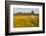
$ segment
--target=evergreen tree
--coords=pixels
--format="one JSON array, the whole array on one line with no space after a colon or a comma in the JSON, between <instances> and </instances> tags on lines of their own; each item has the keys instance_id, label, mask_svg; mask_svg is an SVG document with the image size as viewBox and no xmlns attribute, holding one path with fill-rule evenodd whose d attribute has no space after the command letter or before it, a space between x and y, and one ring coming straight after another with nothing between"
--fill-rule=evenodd
<instances>
[{"instance_id":1,"label":"evergreen tree","mask_svg":"<svg viewBox=\"0 0 46 36\"><path fill-rule=\"evenodd\" d=\"M34 11L31 11L31 14L34 15Z\"/></svg>"}]
</instances>

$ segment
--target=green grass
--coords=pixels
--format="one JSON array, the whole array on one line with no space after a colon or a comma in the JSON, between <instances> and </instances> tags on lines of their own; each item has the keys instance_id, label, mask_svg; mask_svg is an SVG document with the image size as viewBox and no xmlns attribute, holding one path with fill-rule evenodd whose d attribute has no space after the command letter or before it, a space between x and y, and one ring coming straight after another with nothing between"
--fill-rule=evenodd
<instances>
[{"instance_id":1,"label":"green grass","mask_svg":"<svg viewBox=\"0 0 46 36\"><path fill-rule=\"evenodd\" d=\"M14 28L25 27L39 27L39 17L38 19L39 16L36 17L35 15L34 18L30 17L22 18L15 18L18 16L13 16L13 22L14 26L13 24ZM21 16L20 15L20 17L21 17Z\"/></svg>"}]
</instances>

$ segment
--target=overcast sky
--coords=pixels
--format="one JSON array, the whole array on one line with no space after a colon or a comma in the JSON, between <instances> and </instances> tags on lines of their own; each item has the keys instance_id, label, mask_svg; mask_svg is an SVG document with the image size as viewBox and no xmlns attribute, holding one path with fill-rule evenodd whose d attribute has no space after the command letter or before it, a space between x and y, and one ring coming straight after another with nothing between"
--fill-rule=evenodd
<instances>
[{"instance_id":1,"label":"overcast sky","mask_svg":"<svg viewBox=\"0 0 46 36\"><path fill-rule=\"evenodd\" d=\"M13 13L19 13L17 12L27 13L31 13L31 11L34 11L34 13L39 13L39 9L37 8L13 8Z\"/></svg>"}]
</instances>

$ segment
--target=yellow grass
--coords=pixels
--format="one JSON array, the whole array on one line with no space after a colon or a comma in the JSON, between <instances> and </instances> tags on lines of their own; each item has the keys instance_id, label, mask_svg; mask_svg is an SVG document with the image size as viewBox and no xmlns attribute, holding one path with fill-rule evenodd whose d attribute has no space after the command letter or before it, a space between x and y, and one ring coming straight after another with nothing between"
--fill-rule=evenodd
<instances>
[{"instance_id":1,"label":"yellow grass","mask_svg":"<svg viewBox=\"0 0 46 36\"><path fill-rule=\"evenodd\" d=\"M13 24L14 28L16 28L19 27L17 28L22 27L38 27L39 25L39 18L38 17L40 16L32 16L34 15L28 16L21 16L17 15L19 16L13 16L13 22L14 26Z\"/></svg>"}]
</instances>

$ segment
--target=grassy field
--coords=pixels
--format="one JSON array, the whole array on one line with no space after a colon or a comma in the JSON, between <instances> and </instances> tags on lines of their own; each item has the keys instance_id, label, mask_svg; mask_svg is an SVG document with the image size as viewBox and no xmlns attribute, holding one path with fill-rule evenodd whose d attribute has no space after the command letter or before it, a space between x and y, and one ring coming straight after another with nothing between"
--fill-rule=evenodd
<instances>
[{"instance_id":1,"label":"grassy field","mask_svg":"<svg viewBox=\"0 0 46 36\"><path fill-rule=\"evenodd\" d=\"M39 16L38 15L34 15L26 16L20 15L22 16L18 15L16 16L15 14L13 17L13 22L14 26L13 24L14 28L26 27L39 27Z\"/></svg>"}]
</instances>

